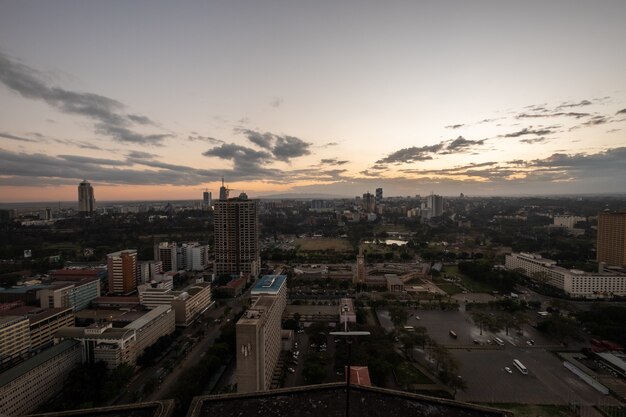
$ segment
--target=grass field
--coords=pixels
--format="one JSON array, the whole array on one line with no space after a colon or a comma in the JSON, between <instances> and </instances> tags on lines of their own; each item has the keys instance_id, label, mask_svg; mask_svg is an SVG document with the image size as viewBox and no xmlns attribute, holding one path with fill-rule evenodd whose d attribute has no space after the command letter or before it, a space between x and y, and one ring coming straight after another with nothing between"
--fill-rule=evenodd
<instances>
[{"instance_id":1,"label":"grass field","mask_svg":"<svg viewBox=\"0 0 626 417\"><path fill-rule=\"evenodd\" d=\"M294 245L299 246L301 251L314 251L331 250L339 252L344 252L351 251L352 247L349 242L345 239L329 238L317 238L313 239L305 238L295 240Z\"/></svg>"},{"instance_id":2,"label":"grass field","mask_svg":"<svg viewBox=\"0 0 626 417\"><path fill-rule=\"evenodd\" d=\"M485 293L489 293L495 290L495 288L488 284L481 282L476 281L466 276L459 272L458 266L454 265L452 266L445 266L443 271L446 275L455 277L460 279L463 286L467 288L470 292Z\"/></svg>"}]
</instances>

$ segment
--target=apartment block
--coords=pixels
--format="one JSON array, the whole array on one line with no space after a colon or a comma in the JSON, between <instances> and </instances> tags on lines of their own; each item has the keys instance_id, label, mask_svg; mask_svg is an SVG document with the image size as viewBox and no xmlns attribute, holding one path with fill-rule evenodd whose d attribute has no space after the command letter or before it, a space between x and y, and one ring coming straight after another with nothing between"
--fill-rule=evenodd
<instances>
[{"instance_id":1,"label":"apartment block","mask_svg":"<svg viewBox=\"0 0 626 417\"><path fill-rule=\"evenodd\" d=\"M0 415L9 416L19 416L31 413L44 403L58 394L61 390L71 371L81 363L81 347L79 343L72 341L65 341L50 348L8 370L0 375Z\"/></svg>"}]
</instances>

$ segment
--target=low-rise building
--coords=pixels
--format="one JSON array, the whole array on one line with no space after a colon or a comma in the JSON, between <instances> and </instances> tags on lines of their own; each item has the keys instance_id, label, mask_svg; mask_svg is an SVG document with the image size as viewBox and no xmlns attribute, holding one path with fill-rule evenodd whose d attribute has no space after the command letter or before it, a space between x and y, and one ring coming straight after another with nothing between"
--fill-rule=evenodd
<instances>
[{"instance_id":1,"label":"low-rise building","mask_svg":"<svg viewBox=\"0 0 626 417\"><path fill-rule=\"evenodd\" d=\"M126 326L124 328L134 330L136 334L136 347L137 357L141 355L145 349L155 343L161 337L175 332L175 313L171 306L163 305L165 306L158 306Z\"/></svg>"},{"instance_id":2,"label":"low-rise building","mask_svg":"<svg viewBox=\"0 0 626 417\"><path fill-rule=\"evenodd\" d=\"M27 317L23 316L4 316L0 318L0 368L8 366L11 364L19 361L27 356L30 349L29 321Z\"/></svg>"},{"instance_id":3,"label":"low-rise building","mask_svg":"<svg viewBox=\"0 0 626 417\"><path fill-rule=\"evenodd\" d=\"M38 296L41 308L65 308L70 307L75 311L79 311L88 307L91 301L100 296L100 279L93 277L89 278L83 278L77 281L69 281L65 282L59 281L55 282L51 287L39 290Z\"/></svg>"},{"instance_id":4,"label":"low-rise building","mask_svg":"<svg viewBox=\"0 0 626 417\"><path fill-rule=\"evenodd\" d=\"M510 270L518 270L532 280L550 285L562 290L571 297L584 298L610 298L614 296L626 296L626 274L609 271L604 271L593 273L559 267L556 261L544 258L540 254L520 253L512 253L505 256L505 267Z\"/></svg>"},{"instance_id":5,"label":"low-rise building","mask_svg":"<svg viewBox=\"0 0 626 417\"><path fill-rule=\"evenodd\" d=\"M387 290L392 293L402 293L404 290L404 284L403 282L397 275L393 274L385 274L385 277L387 286Z\"/></svg>"},{"instance_id":6,"label":"low-rise building","mask_svg":"<svg viewBox=\"0 0 626 417\"><path fill-rule=\"evenodd\" d=\"M71 308L51 308L49 309L44 309L38 313L28 317L29 322L31 351L35 351L49 346L53 344L55 334L61 327L73 327L75 322L74 314Z\"/></svg>"},{"instance_id":7,"label":"low-rise building","mask_svg":"<svg viewBox=\"0 0 626 417\"><path fill-rule=\"evenodd\" d=\"M8 370L0 375L0 415L13 416L19 416L28 414L60 392L70 372L81 363L81 348L79 343L72 341L65 341L50 348Z\"/></svg>"},{"instance_id":8,"label":"low-rise building","mask_svg":"<svg viewBox=\"0 0 626 417\"><path fill-rule=\"evenodd\" d=\"M158 287L160 286L144 285L140 286L139 291L140 301L143 306L150 309L156 308L157 306L168 305L174 308L177 326L187 326L200 314L212 305L211 284L206 282L199 282L189 286L181 291L174 291L168 288Z\"/></svg>"}]
</instances>

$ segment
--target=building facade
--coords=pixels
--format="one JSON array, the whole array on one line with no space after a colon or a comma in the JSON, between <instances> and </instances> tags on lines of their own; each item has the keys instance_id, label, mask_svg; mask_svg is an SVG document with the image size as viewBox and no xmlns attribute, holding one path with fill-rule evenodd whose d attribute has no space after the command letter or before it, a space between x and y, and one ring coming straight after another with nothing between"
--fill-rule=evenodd
<instances>
[{"instance_id":1,"label":"building facade","mask_svg":"<svg viewBox=\"0 0 626 417\"><path fill-rule=\"evenodd\" d=\"M597 238L597 261L602 262L610 266L626 266L626 211L621 212L603 212L598 215Z\"/></svg>"},{"instance_id":2,"label":"building facade","mask_svg":"<svg viewBox=\"0 0 626 417\"><path fill-rule=\"evenodd\" d=\"M434 217L440 217L443 213L444 200L442 196L431 194L426 199L425 204L422 210L422 213L426 219L430 219Z\"/></svg>"},{"instance_id":3,"label":"building facade","mask_svg":"<svg viewBox=\"0 0 626 417\"><path fill-rule=\"evenodd\" d=\"M252 304L236 324L237 371L236 372L238 392L255 392L269 390L274 369L279 358L282 347L281 340L281 318L286 305L286 276L280 275L263 276L252 289Z\"/></svg>"},{"instance_id":4,"label":"building facade","mask_svg":"<svg viewBox=\"0 0 626 417\"><path fill-rule=\"evenodd\" d=\"M30 348L29 319L23 316L6 316L0 318L0 368L8 366L12 363L16 362L27 356Z\"/></svg>"},{"instance_id":5,"label":"building facade","mask_svg":"<svg viewBox=\"0 0 626 417\"><path fill-rule=\"evenodd\" d=\"M148 312L138 319L127 325L125 328L134 330L136 334L136 356L139 357L145 349L155 343L161 337L175 332L175 313L171 306L164 305L159 306Z\"/></svg>"},{"instance_id":6,"label":"building facade","mask_svg":"<svg viewBox=\"0 0 626 417\"><path fill-rule=\"evenodd\" d=\"M260 248L259 237L260 231L258 202L254 200L249 200L243 192L239 197L225 200L221 199L214 204L215 240L215 273L219 275L230 274L250 273L254 278L258 275L260 268Z\"/></svg>"},{"instance_id":7,"label":"building facade","mask_svg":"<svg viewBox=\"0 0 626 417\"><path fill-rule=\"evenodd\" d=\"M19 416L31 413L41 405L62 391L64 383L72 370L81 363L81 349L80 344L73 341L66 341L44 351L0 375L0 415L9 416Z\"/></svg>"},{"instance_id":8,"label":"building facade","mask_svg":"<svg viewBox=\"0 0 626 417\"><path fill-rule=\"evenodd\" d=\"M132 292L136 289L137 283L137 251L133 249L129 249L109 254L107 256L109 292L116 294L127 294Z\"/></svg>"},{"instance_id":9,"label":"building facade","mask_svg":"<svg viewBox=\"0 0 626 417\"><path fill-rule=\"evenodd\" d=\"M176 242L161 242L155 245L154 252L154 257L155 261L162 261L162 272L178 271L178 261L177 246Z\"/></svg>"},{"instance_id":10,"label":"building facade","mask_svg":"<svg viewBox=\"0 0 626 417\"><path fill-rule=\"evenodd\" d=\"M78 189L78 212L85 216L89 216L93 215L95 208L95 200L93 188L90 183L85 180L79 184Z\"/></svg>"},{"instance_id":11,"label":"building facade","mask_svg":"<svg viewBox=\"0 0 626 417\"><path fill-rule=\"evenodd\" d=\"M61 308L70 307L75 311L79 311L88 307L91 301L100 296L100 279L95 278L84 278L79 281L67 282L58 281L53 284L51 288L43 289L39 291L40 306L43 308Z\"/></svg>"},{"instance_id":12,"label":"building facade","mask_svg":"<svg viewBox=\"0 0 626 417\"><path fill-rule=\"evenodd\" d=\"M596 273L590 273L578 270L571 270L557 266L556 261L543 258L539 254L521 253L513 253L505 256L505 267L510 270L519 270L526 276L538 282L553 286L562 290L571 297L582 298L610 298L614 296L626 296L626 275L608 271L603 271Z\"/></svg>"},{"instance_id":13,"label":"building facade","mask_svg":"<svg viewBox=\"0 0 626 417\"><path fill-rule=\"evenodd\" d=\"M75 323L75 318L72 308L49 308L42 311L29 317L29 324L31 351L36 351L47 347L53 344L55 334L61 327L73 327Z\"/></svg>"}]
</instances>

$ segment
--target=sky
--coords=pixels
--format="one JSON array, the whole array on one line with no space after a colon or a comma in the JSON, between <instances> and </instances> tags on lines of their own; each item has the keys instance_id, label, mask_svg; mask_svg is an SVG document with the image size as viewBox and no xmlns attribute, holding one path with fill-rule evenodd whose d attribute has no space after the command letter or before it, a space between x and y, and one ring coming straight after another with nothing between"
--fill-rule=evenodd
<instances>
[{"instance_id":1,"label":"sky","mask_svg":"<svg viewBox=\"0 0 626 417\"><path fill-rule=\"evenodd\" d=\"M321 1L12 1L0 0L0 202L76 200L78 183L86 178L94 187L97 200L200 199L204 188L217 194L222 176L235 194L244 191L251 197L290 193L318 193L353 197L382 186L385 196L427 194L510 195L626 192L626 1L557 0Z\"/></svg>"}]
</instances>

